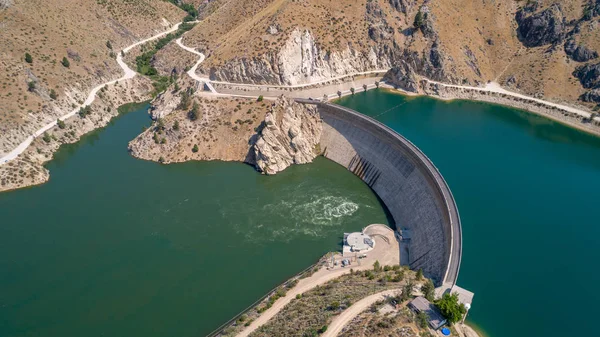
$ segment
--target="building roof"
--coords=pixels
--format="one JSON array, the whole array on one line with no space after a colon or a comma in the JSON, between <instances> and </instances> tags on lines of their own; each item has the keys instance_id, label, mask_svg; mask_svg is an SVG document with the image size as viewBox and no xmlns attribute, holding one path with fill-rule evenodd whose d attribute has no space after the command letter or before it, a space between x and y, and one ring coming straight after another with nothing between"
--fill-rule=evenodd
<instances>
[{"instance_id":1,"label":"building roof","mask_svg":"<svg viewBox=\"0 0 600 337\"><path fill-rule=\"evenodd\" d=\"M355 233L345 234L345 240L347 245L353 248L354 251L361 251L373 248L374 243L370 236L360 232L353 232Z\"/></svg>"},{"instance_id":2,"label":"building roof","mask_svg":"<svg viewBox=\"0 0 600 337\"><path fill-rule=\"evenodd\" d=\"M431 327L436 330L445 324L446 320L435 306L425 298L419 296L412 300L408 305L418 312L424 312L428 317L428 322Z\"/></svg>"}]
</instances>

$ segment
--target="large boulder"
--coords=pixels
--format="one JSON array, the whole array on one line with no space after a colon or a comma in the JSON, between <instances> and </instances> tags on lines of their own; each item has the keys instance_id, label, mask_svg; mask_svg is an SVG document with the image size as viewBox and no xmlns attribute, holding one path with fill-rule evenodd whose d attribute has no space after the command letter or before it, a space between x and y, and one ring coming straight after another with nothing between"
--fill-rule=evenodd
<instances>
[{"instance_id":1,"label":"large boulder","mask_svg":"<svg viewBox=\"0 0 600 337\"><path fill-rule=\"evenodd\" d=\"M566 23L559 4L555 4L538 13L530 13L530 9L525 8L518 11L516 15L516 20L518 24L518 37L523 44L528 47L536 47L551 44L559 43L564 37L566 30Z\"/></svg>"},{"instance_id":2,"label":"large boulder","mask_svg":"<svg viewBox=\"0 0 600 337\"><path fill-rule=\"evenodd\" d=\"M399 64L388 71L385 75L383 79L386 83L392 85L397 88L410 92L418 92L418 80L413 69L402 59Z\"/></svg>"},{"instance_id":3,"label":"large boulder","mask_svg":"<svg viewBox=\"0 0 600 337\"><path fill-rule=\"evenodd\" d=\"M584 66L578 67L573 74L573 75L579 79L583 87L589 89L595 89L600 88L600 62L595 64L588 64Z\"/></svg>"},{"instance_id":4,"label":"large boulder","mask_svg":"<svg viewBox=\"0 0 600 337\"><path fill-rule=\"evenodd\" d=\"M396 9L396 10L405 14L414 6L415 2L415 0L389 0L390 5Z\"/></svg>"},{"instance_id":5,"label":"large boulder","mask_svg":"<svg viewBox=\"0 0 600 337\"><path fill-rule=\"evenodd\" d=\"M596 51L592 50L581 44L577 44L575 40L572 38L565 42L564 48L567 55L572 59L578 62L586 62L593 59L598 58L598 54Z\"/></svg>"}]
</instances>

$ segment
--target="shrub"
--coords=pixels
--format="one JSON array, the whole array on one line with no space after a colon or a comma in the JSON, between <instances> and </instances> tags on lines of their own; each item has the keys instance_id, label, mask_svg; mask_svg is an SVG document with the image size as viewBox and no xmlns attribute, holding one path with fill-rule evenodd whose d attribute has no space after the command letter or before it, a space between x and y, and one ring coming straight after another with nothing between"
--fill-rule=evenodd
<instances>
[{"instance_id":1,"label":"shrub","mask_svg":"<svg viewBox=\"0 0 600 337\"><path fill-rule=\"evenodd\" d=\"M193 104L193 108L189 111L188 116L191 121L194 121L198 119L199 109L199 107L197 103L196 102Z\"/></svg>"},{"instance_id":2,"label":"shrub","mask_svg":"<svg viewBox=\"0 0 600 337\"><path fill-rule=\"evenodd\" d=\"M62 62L61 60L61 64L65 67L68 68L70 67L70 63L68 59L66 58L68 57L63 57Z\"/></svg>"},{"instance_id":3,"label":"shrub","mask_svg":"<svg viewBox=\"0 0 600 337\"><path fill-rule=\"evenodd\" d=\"M163 158L162 155L159 159L159 163L161 163L161 164L165 162L164 156Z\"/></svg>"},{"instance_id":4,"label":"shrub","mask_svg":"<svg viewBox=\"0 0 600 337\"><path fill-rule=\"evenodd\" d=\"M65 122L59 119L57 119L57 124L60 129L64 129L65 127Z\"/></svg>"},{"instance_id":5,"label":"shrub","mask_svg":"<svg viewBox=\"0 0 600 337\"><path fill-rule=\"evenodd\" d=\"M35 91L36 87L36 83L35 81L32 81L28 82L28 91L32 92Z\"/></svg>"},{"instance_id":6,"label":"shrub","mask_svg":"<svg viewBox=\"0 0 600 337\"><path fill-rule=\"evenodd\" d=\"M29 53L25 53L25 61L30 64L33 62L33 58L32 57Z\"/></svg>"},{"instance_id":7,"label":"shrub","mask_svg":"<svg viewBox=\"0 0 600 337\"><path fill-rule=\"evenodd\" d=\"M376 273L377 272L381 271L381 266L379 261L377 259L373 265L373 269Z\"/></svg>"},{"instance_id":8,"label":"shrub","mask_svg":"<svg viewBox=\"0 0 600 337\"><path fill-rule=\"evenodd\" d=\"M262 102L264 98L263 95L261 95L257 98L257 102Z\"/></svg>"},{"instance_id":9,"label":"shrub","mask_svg":"<svg viewBox=\"0 0 600 337\"><path fill-rule=\"evenodd\" d=\"M50 143L51 139L51 136L46 132L45 132L42 139L43 139L44 142L49 143Z\"/></svg>"},{"instance_id":10,"label":"shrub","mask_svg":"<svg viewBox=\"0 0 600 337\"><path fill-rule=\"evenodd\" d=\"M179 122L176 120L174 123L172 128L176 131L179 130Z\"/></svg>"},{"instance_id":11,"label":"shrub","mask_svg":"<svg viewBox=\"0 0 600 337\"><path fill-rule=\"evenodd\" d=\"M425 17L421 11L419 10L416 15L413 24L414 28L417 29L421 28L423 26Z\"/></svg>"},{"instance_id":12,"label":"shrub","mask_svg":"<svg viewBox=\"0 0 600 337\"><path fill-rule=\"evenodd\" d=\"M112 45L110 41L107 41L106 44L107 48L112 50L113 49Z\"/></svg>"},{"instance_id":13,"label":"shrub","mask_svg":"<svg viewBox=\"0 0 600 337\"><path fill-rule=\"evenodd\" d=\"M416 278L419 282L420 281L423 279L423 272L421 268L417 271L416 276Z\"/></svg>"},{"instance_id":14,"label":"shrub","mask_svg":"<svg viewBox=\"0 0 600 337\"><path fill-rule=\"evenodd\" d=\"M81 118L85 118L87 115L91 114L91 106L87 105L89 106L81 107L78 113Z\"/></svg>"},{"instance_id":15,"label":"shrub","mask_svg":"<svg viewBox=\"0 0 600 337\"><path fill-rule=\"evenodd\" d=\"M198 146L196 143L192 149L192 152L195 153L197 153L199 150Z\"/></svg>"},{"instance_id":16,"label":"shrub","mask_svg":"<svg viewBox=\"0 0 600 337\"><path fill-rule=\"evenodd\" d=\"M58 95L54 89L51 89L49 95L51 99L56 100L58 96Z\"/></svg>"}]
</instances>

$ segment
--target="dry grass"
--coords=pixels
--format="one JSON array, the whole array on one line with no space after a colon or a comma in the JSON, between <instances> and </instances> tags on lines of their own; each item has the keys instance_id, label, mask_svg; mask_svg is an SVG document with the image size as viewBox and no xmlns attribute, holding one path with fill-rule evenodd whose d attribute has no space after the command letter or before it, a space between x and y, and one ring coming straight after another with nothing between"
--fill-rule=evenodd
<instances>
[{"instance_id":1,"label":"dry grass","mask_svg":"<svg viewBox=\"0 0 600 337\"><path fill-rule=\"evenodd\" d=\"M1 30L0 43L2 50L0 54L0 86L0 153L12 148L40 126L68 112L72 105L83 101L93 86L122 75L122 71L115 61L113 53L137 40L163 30L169 22L176 23L186 14L170 3L160 0L130 0L126 1L106 0L31 0L17 2L0 13ZM64 57L68 57L70 64L68 68L59 63ZM33 62L28 64L25 60L25 52L32 56ZM35 82L35 89L29 91L28 82ZM59 95L55 100L50 97L52 89ZM109 40L113 50L106 45Z\"/></svg>"},{"instance_id":2,"label":"dry grass","mask_svg":"<svg viewBox=\"0 0 600 337\"><path fill-rule=\"evenodd\" d=\"M255 129L260 125L272 103L268 102L258 102L253 99L238 98L234 99L226 98L194 98L187 107L180 106L174 111L163 119L164 130L157 128L158 122L130 143L130 147L134 156L144 159L158 161L162 158L164 163L194 160L217 160L244 161L250 148L249 140L256 133ZM195 102L198 106L198 120L189 119L189 113ZM183 91L175 95L179 103ZM194 146L198 147L198 151L193 151ZM179 127L174 129L176 121Z\"/></svg>"}]
</instances>

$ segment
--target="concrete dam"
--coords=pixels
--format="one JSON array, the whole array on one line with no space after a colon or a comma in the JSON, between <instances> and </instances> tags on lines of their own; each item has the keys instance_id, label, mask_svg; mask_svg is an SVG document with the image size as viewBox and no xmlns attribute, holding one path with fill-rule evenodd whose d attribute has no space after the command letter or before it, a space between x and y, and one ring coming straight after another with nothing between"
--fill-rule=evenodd
<instances>
[{"instance_id":1,"label":"concrete dam","mask_svg":"<svg viewBox=\"0 0 600 337\"><path fill-rule=\"evenodd\" d=\"M440 173L430 160L416 146L387 126L369 117L347 108L335 104L312 101L298 100L303 103L316 104L323 120L323 132L320 145L325 157L345 167L363 180L376 193L386 206L395 223L398 235L401 239L401 261L412 269L422 269L425 275L433 280L436 286L455 285L459 272L462 250L462 239L460 218L454 198L447 184Z\"/></svg>"}]
</instances>

